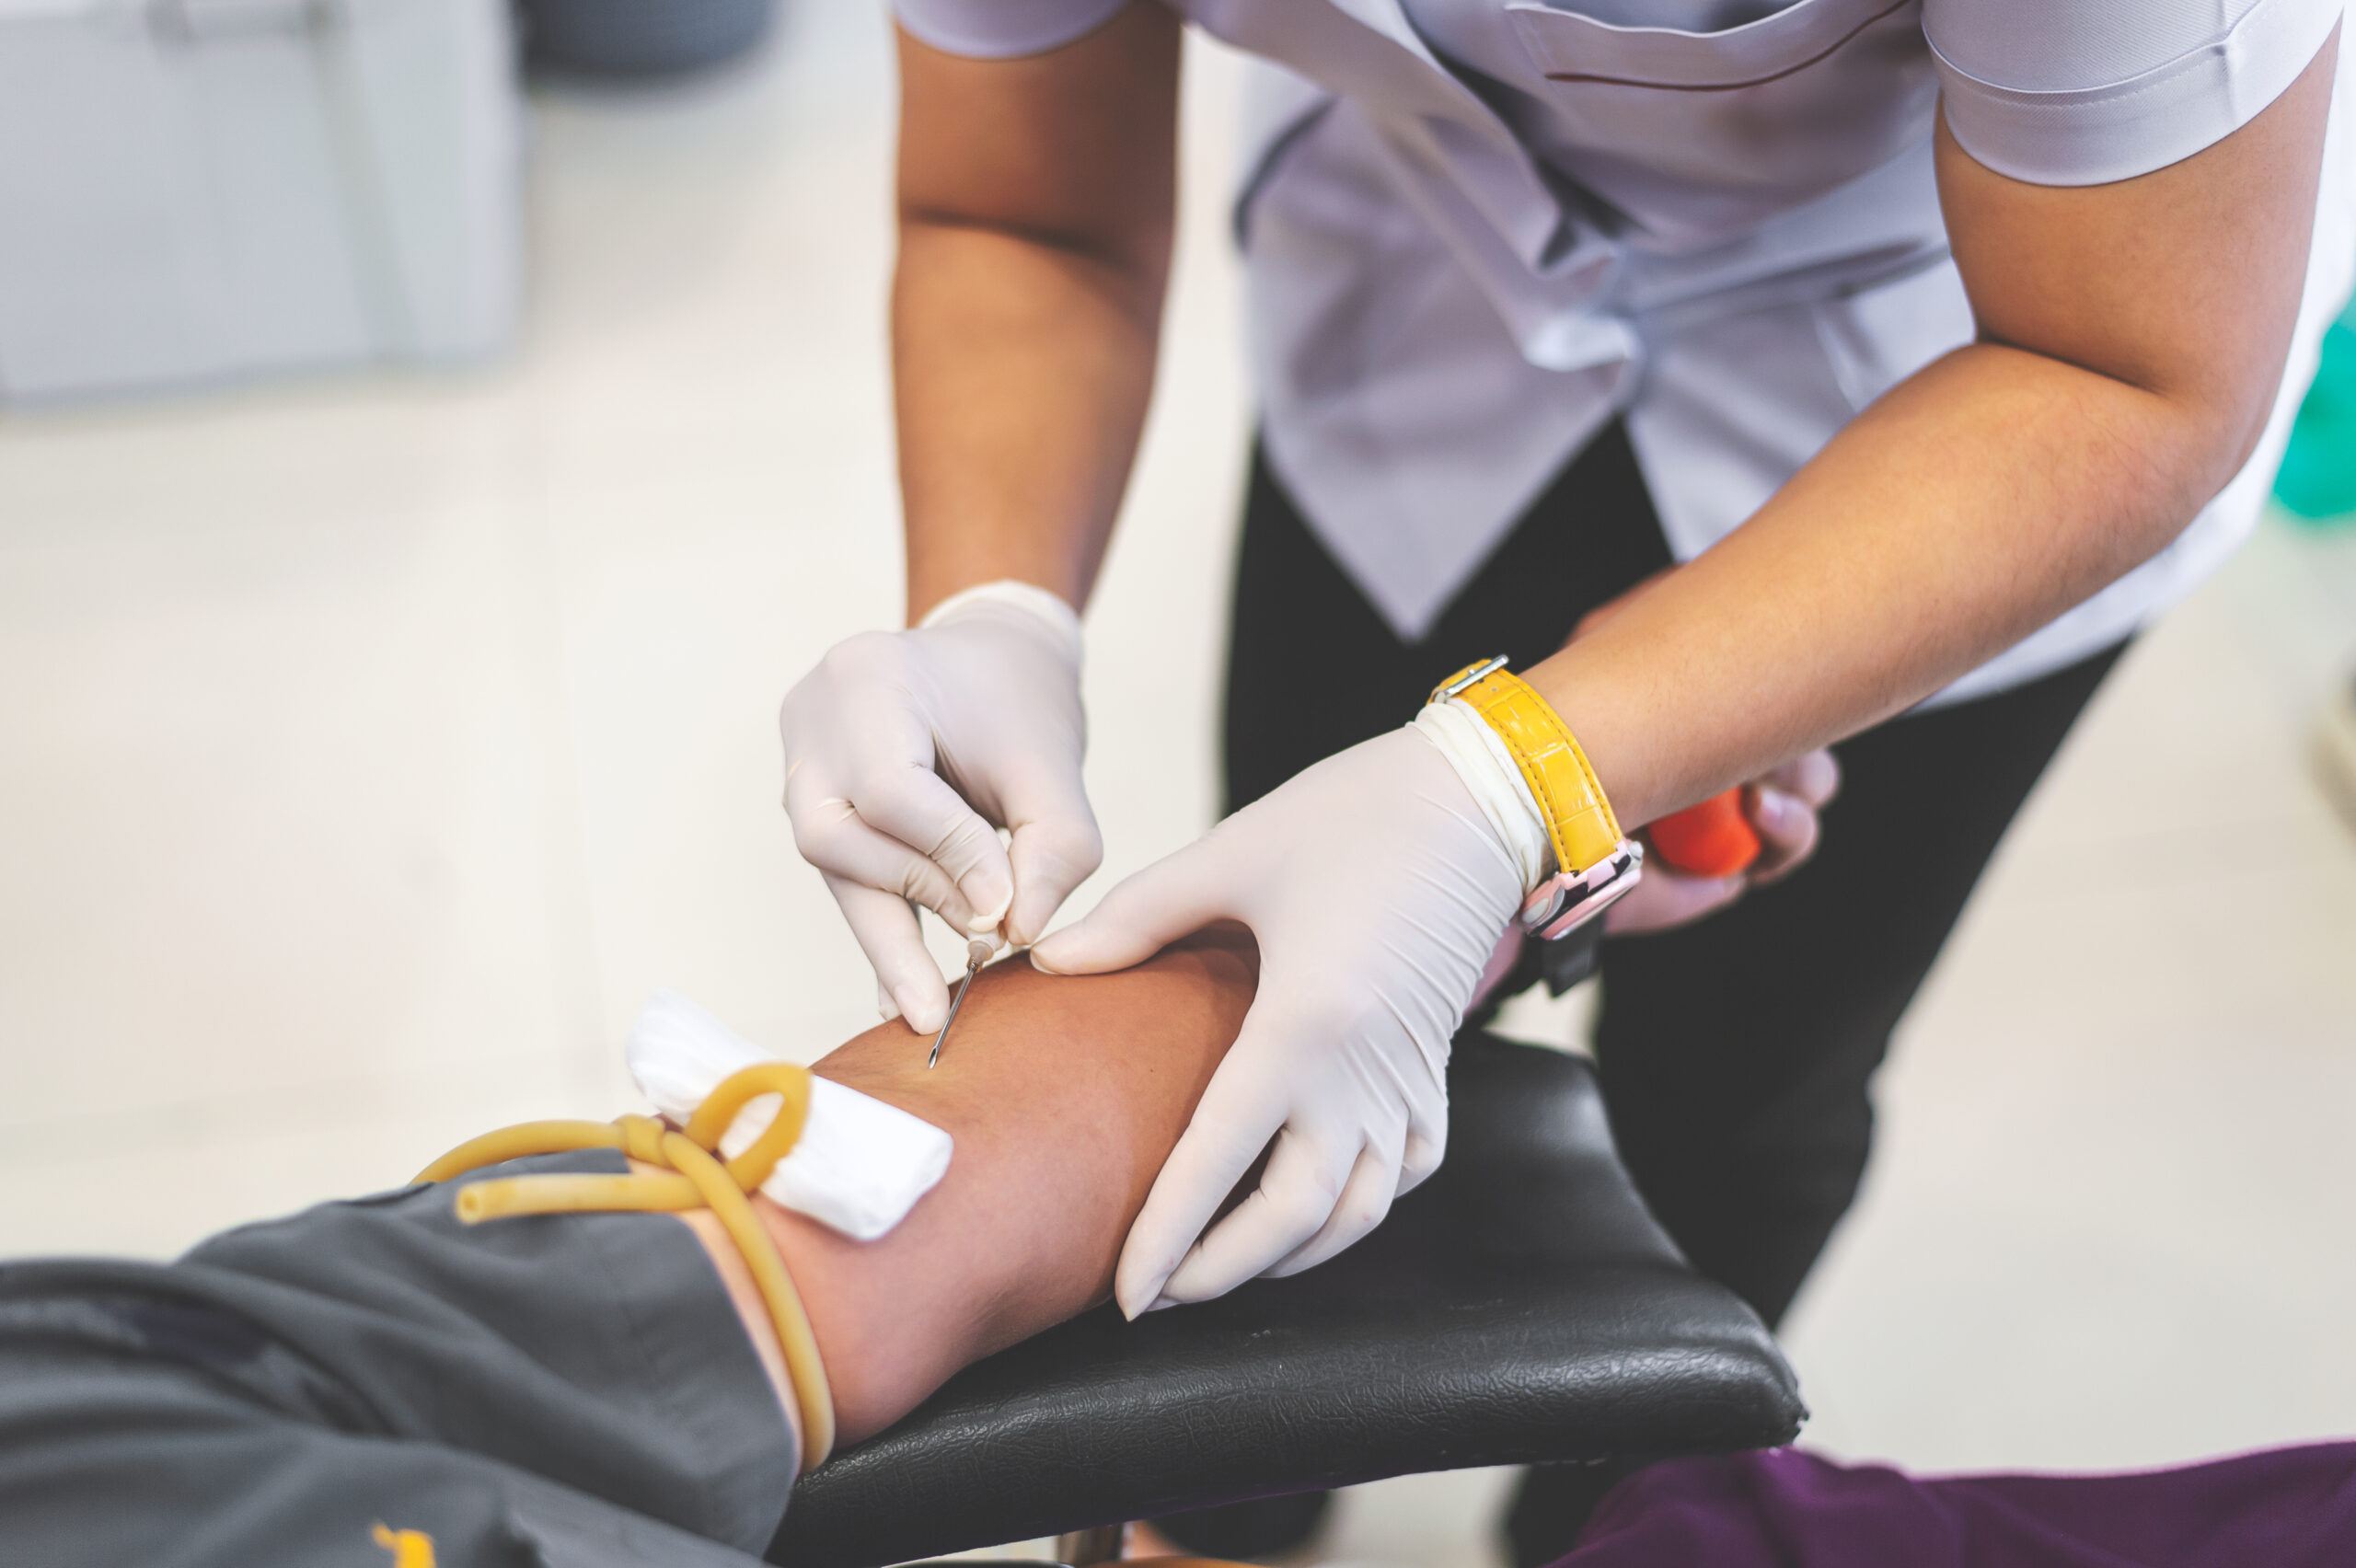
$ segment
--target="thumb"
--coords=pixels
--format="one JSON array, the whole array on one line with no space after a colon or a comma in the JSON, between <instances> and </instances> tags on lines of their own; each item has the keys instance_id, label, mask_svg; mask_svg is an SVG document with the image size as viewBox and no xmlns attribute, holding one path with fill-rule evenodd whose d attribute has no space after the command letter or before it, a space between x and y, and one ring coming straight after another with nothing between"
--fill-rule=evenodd
<instances>
[{"instance_id":1,"label":"thumb","mask_svg":"<svg viewBox=\"0 0 2356 1568\"><path fill-rule=\"evenodd\" d=\"M1113 972L1139 963L1167 945L1227 915L1225 850L1214 836L1202 838L1122 881L1081 920L1038 940L1030 951L1034 966L1050 974L1079 974Z\"/></svg>"}]
</instances>

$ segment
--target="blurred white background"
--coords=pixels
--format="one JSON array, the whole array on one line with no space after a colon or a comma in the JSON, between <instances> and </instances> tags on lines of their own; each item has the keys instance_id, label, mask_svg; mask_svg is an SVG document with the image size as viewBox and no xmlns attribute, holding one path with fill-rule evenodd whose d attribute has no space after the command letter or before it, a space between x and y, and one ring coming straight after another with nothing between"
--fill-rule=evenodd
<instances>
[{"instance_id":1,"label":"blurred white background","mask_svg":"<svg viewBox=\"0 0 2356 1568\"><path fill-rule=\"evenodd\" d=\"M756 59L682 88L543 94L532 108L530 306L520 352L477 375L334 379L148 404L7 414L0 448L0 1251L170 1252L221 1224L398 1182L442 1148L500 1120L620 1109L619 1041L652 986L680 987L756 1039L806 1058L873 1020L872 983L780 813L774 704L826 646L897 617L899 568L884 345L893 84L882 7L803 1ZM2356 530L2302 534L2271 523L2227 571L2132 652L2009 842L1882 1078L1883 1139L1866 1193L1791 1325L1818 1445L1932 1468L2148 1464L2356 1429L2356 850L2305 776L2303 738L2329 673L2356 649ZM1110 849L1092 894L1208 824L1223 595L1250 419L1225 212L1236 103L1234 62L1199 46L1188 63L1185 225L1156 417L1091 623L1091 783ZM1361 1488L1324 1547L1333 1558L1484 1564L1499 1474L1472 1473Z\"/></svg>"}]
</instances>

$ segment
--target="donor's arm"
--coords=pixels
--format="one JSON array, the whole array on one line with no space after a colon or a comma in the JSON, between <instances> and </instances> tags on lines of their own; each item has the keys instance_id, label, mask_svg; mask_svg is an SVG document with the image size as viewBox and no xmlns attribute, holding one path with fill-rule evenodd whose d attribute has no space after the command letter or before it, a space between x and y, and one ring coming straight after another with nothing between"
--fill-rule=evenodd
<instances>
[{"instance_id":1,"label":"donor's arm","mask_svg":"<svg viewBox=\"0 0 2356 1568\"><path fill-rule=\"evenodd\" d=\"M937 1069L925 1068L926 1042L896 1020L868 1031L822 1059L814 1071L920 1116L952 1135L956 1151L944 1178L889 1235L859 1243L760 1197L755 1205L794 1276L831 1382L840 1443L858 1441L907 1412L960 1367L1108 1298L1119 1248L1155 1177L1235 1032L1253 992L1257 959L1248 939L1209 932L1177 946L1138 968L1095 978L1049 977L1022 962L1001 963L977 977ZM685 1216L718 1264L755 1345L776 1379L783 1367L766 1309L734 1251L706 1210Z\"/></svg>"},{"instance_id":2,"label":"donor's arm","mask_svg":"<svg viewBox=\"0 0 2356 1568\"><path fill-rule=\"evenodd\" d=\"M6 1562L156 1562L234 1568L258 1562L558 1562L611 1568L749 1563L774 1533L807 1451L770 1317L740 1253L711 1212L509 1212L493 1223L469 1222L469 1198L504 1179L611 1182L623 1166L618 1149L574 1147L223 1232L170 1264L71 1258L0 1263L0 1509ZM841 1440L857 1440L905 1412L961 1366L1075 1313L1106 1296L1121 1239L1237 1028L1256 983L1254 950L1209 936L1103 979L1051 978L1016 963L978 979L937 1070L924 1069L926 1042L896 1022L867 1032L827 1057L816 1070L944 1128L956 1144L947 1172L888 1235L859 1244L756 1196L750 1217L778 1246L812 1325Z\"/></svg>"}]
</instances>

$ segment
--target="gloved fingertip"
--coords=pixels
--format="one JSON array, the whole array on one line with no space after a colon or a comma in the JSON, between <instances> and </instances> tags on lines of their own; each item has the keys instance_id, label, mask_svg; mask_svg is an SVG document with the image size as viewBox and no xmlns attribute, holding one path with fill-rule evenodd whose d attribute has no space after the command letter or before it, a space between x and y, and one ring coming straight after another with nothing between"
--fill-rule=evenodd
<instances>
[{"instance_id":1,"label":"gloved fingertip","mask_svg":"<svg viewBox=\"0 0 2356 1568\"><path fill-rule=\"evenodd\" d=\"M1107 953L1108 944L1083 921L1042 938L1031 950L1035 966L1051 974L1081 975L1103 973L1125 966L1117 948ZM1044 951L1044 962L1038 956Z\"/></svg>"},{"instance_id":2,"label":"gloved fingertip","mask_svg":"<svg viewBox=\"0 0 2356 1568\"><path fill-rule=\"evenodd\" d=\"M929 998L904 997L900 999L900 1012L904 1020L914 1032L924 1035L936 1034L945 1020L947 1005L945 1001L931 1005Z\"/></svg>"},{"instance_id":3,"label":"gloved fingertip","mask_svg":"<svg viewBox=\"0 0 2356 1568\"><path fill-rule=\"evenodd\" d=\"M1228 1278L1211 1274L1203 1267L1182 1265L1161 1287L1161 1297L1170 1302L1200 1302L1215 1299L1226 1294L1243 1281L1240 1278Z\"/></svg>"},{"instance_id":4,"label":"gloved fingertip","mask_svg":"<svg viewBox=\"0 0 2356 1568\"><path fill-rule=\"evenodd\" d=\"M1004 933L1009 945L1019 948L1033 945L1040 937L1047 921L1055 912L1052 905L1043 910L1037 906L1045 901L1035 897L1026 899L1019 896L1009 909L1004 924Z\"/></svg>"},{"instance_id":5,"label":"gloved fingertip","mask_svg":"<svg viewBox=\"0 0 2356 1568\"><path fill-rule=\"evenodd\" d=\"M879 982L877 988L877 1001L880 1017L884 1022L901 1017L901 1009L889 989Z\"/></svg>"},{"instance_id":6,"label":"gloved fingertip","mask_svg":"<svg viewBox=\"0 0 2356 1568\"><path fill-rule=\"evenodd\" d=\"M1756 789L1756 810L1760 825L1770 833L1780 836L1796 832L1801 825L1804 811L1802 804L1795 796L1774 787L1761 786Z\"/></svg>"},{"instance_id":7,"label":"gloved fingertip","mask_svg":"<svg viewBox=\"0 0 2356 1568\"><path fill-rule=\"evenodd\" d=\"M1001 882L994 870L976 870L957 885L974 911L965 923L969 931L978 934L994 930L1004 918L1014 898L1011 884Z\"/></svg>"},{"instance_id":8,"label":"gloved fingertip","mask_svg":"<svg viewBox=\"0 0 2356 1568\"><path fill-rule=\"evenodd\" d=\"M1132 1320L1152 1309L1181 1260L1149 1245L1140 1246L1134 1235L1125 1246L1123 1257L1116 1265L1114 1286L1114 1298L1125 1317Z\"/></svg>"},{"instance_id":9,"label":"gloved fingertip","mask_svg":"<svg viewBox=\"0 0 2356 1568\"><path fill-rule=\"evenodd\" d=\"M1160 1300L1163 1279L1156 1278L1140 1285L1116 1286L1115 1300L1126 1320L1133 1321L1154 1308Z\"/></svg>"},{"instance_id":10,"label":"gloved fingertip","mask_svg":"<svg viewBox=\"0 0 2356 1568\"><path fill-rule=\"evenodd\" d=\"M1842 780L1841 768L1837 758L1830 751L1819 750L1803 756L1793 770L1795 791L1819 807L1827 803L1838 793Z\"/></svg>"}]
</instances>

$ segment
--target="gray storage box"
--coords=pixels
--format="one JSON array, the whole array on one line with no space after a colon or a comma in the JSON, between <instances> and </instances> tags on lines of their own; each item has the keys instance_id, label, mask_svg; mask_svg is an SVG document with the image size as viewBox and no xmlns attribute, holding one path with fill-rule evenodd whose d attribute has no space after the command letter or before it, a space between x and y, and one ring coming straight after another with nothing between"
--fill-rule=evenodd
<instances>
[{"instance_id":1,"label":"gray storage box","mask_svg":"<svg viewBox=\"0 0 2356 1568\"><path fill-rule=\"evenodd\" d=\"M289 370L473 360L500 349L513 334L520 285L520 99L506 0L0 0L0 397L24 400L185 386Z\"/></svg>"}]
</instances>

